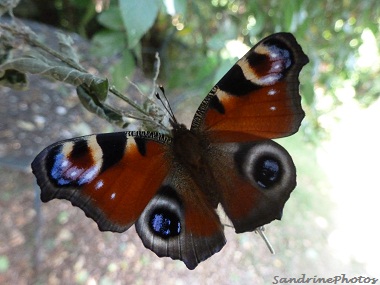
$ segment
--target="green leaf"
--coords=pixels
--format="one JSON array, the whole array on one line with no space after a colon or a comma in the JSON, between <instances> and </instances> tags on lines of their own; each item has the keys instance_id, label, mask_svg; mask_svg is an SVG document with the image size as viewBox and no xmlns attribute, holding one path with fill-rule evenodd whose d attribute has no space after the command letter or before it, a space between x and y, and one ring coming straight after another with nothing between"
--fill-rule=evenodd
<instances>
[{"instance_id":1,"label":"green leaf","mask_svg":"<svg viewBox=\"0 0 380 285\"><path fill-rule=\"evenodd\" d=\"M283 9L283 19L284 23L283 23L285 32L286 31L292 31L292 29L293 19L296 11L295 10L295 1L294 0L290 1L286 1L282 2L286 8Z\"/></svg>"},{"instance_id":2,"label":"green leaf","mask_svg":"<svg viewBox=\"0 0 380 285\"><path fill-rule=\"evenodd\" d=\"M76 91L79 99L84 107L89 111L95 114L113 124L117 125L121 127L125 127L127 125L123 118L122 114L109 106L100 102L97 97L93 90L84 84L77 87Z\"/></svg>"},{"instance_id":3,"label":"green leaf","mask_svg":"<svg viewBox=\"0 0 380 285\"><path fill-rule=\"evenodd\" d=\"M20 73L25 73L36 74L44 76L63 82L76 86L80 85L84 83L90 86L94 82L99 83L105 80L105 79L97 77L89 73L82 72L61 63L55 62L41 56L40 58L34 57L22 57L15 59L10 60L1 65L0 66L0 74L8 70L16 70Z\"/></svg>"},{"instance_id":4,"label":"green leaf","mask_svg":"<svg viewBox=\"0 0 380 285\"><path fill-rule=\"evenodd\" d=\"M104 30L95 34L92 40L92 44L91 51L94 55L101 56L112 56L126 49L125 35L117 31Z\"/></svg>"},{"instance_id":5,"label":"green leaf","mask_svg":"<svg viewBox=\"0 0 380 285\"><path fill-rule=\"evenodd\" d=\"M119 5L124 25L127 31L128 44L129 48L133 48L137 44L141 38L152 26L157 16L159 9L159 0L119 0Z\"/></svg>"},{"instance_id":6,"label":"green leaf","mask_svg":"<svg viewBox=\"0 0 380 285\"><path fill-rule=\"evenodd\" d=\"M123 21L120 13L120 9L114 6L112 6L107 10L106 10L100 14L97 18L98 22L105 27L112 30L117 31L121 31L125 28L124 27Z\"/></svg>"},{"instance_id":7,"label":"green leaf","mask_svg":"<svg viewBox=\"0 0 380 285\"><path fill-rule=\"evenodd\" d=\"M177 14L182 15L184 16L186 12L187 6L187 1L185 0L174 0L172 1L164 1L164 4L166 8L166 12L172 16Z\"/></svg>"},{"instance_id":8,"label":"green leaf","mask_svg":"<svg viewBox=\"0 0 380 285\"><path fill-rule=\"evenodd\" d=\"M130 77L130 76L133 72L135 69L135 62L133 56L129 50L124 50L123 52L122 59L116 64L112 66L110 70L112 78L113 79L112 84L115 85L118 90L123 90L127 87L128 83L126 79L126 76Z\"/></svg>"},{"instance_id":9,"label":"green leaf","mask_svg":"<svg viewBox=\"0 0 380 285\"><path fill-rule=\"evenodd\" d=\"M188 1L184 0L174 0L174 4L175 10L177 14L185 15L186 13Z\"/></svg>"},{"instance_id":10,"label":"green leaf","mask_svg":"<svg viewBox=\"0 0 380 285\"><path fill-rule=\"evenodd\" d=\"M97 97L100 102L104 102L106 100L108 93L109 87L108 80L106 79L104 80L95 80L91 82L90 88L93 94Z\"/></svg>"},{"instance_id":11,"label":"green leaf","mask_svg":"<svg viewBox=\"0 0 380 285\"><path fill-rule=\"evenodd\" d=\"M74 62L78 64L79 64L79 57L77 53L73 47L73 44L74 42L70 36L62 33L59 33L58 31L57 36L59 42L60 50L60 51L65 57L70 59Z\"/></svg>"}]
</instances>

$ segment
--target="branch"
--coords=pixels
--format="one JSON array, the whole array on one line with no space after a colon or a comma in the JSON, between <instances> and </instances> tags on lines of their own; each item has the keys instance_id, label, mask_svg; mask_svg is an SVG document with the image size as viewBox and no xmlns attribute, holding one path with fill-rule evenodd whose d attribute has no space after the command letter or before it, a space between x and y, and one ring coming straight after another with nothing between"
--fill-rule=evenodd
<instances>
[{"instance_id":1,"label":"branch","mask_svg":"<svg viewBox=\"0 0 380 285\"><path fill-rule=\"evenodd\" d=\"M164 115L152 115L146 105L154 104L148 96L145 96L147 104L141 106L119 91L113 86L109 86L109 82L107 78L98 77L88 72L79 62L79 57L73 47L73 40L68 36L57 32L57 36L59 43L59 52L44 44L32 30L20 22L13 19L10 24L0 23L0 84L8 87L20 89L25 89L27 74L34 74L46 77L75 86L80 100L84 107L91 112L116 125L125 128L134 120L141 120L144 124L152 125L151 129L158 129L168 131L162 122ZM116 109L105 103L109 93L128 103L139 115L131 114L121 110ZM15 53L20 55L14 57Z\"/></svg>"}]
</instances>

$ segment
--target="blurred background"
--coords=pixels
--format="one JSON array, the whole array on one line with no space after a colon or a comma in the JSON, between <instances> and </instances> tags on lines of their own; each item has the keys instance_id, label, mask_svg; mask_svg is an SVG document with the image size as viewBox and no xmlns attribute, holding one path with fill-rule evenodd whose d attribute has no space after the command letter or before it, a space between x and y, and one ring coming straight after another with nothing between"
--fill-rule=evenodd
<instances>
[{"instance_id":1,"label":"blurred background","mask_svg":"<svg viewBox=\"0 0 380 285\"><path fill-rule=\"evenodd\" d=\"M12 13L31 28L47 46L57 47L55 30L60 30L71 35L80 59L91 72L107 78L122 92L133 97L136 90L126 79L126 75L145 92L150 93L156 69L154 53L159 52L161 67L157 82L163 85L179 120L189 124L197 107L208 92L237 59L262 38L275 32L285 31L293 33L311 61L300 74L302 102L306 115L299 132L291 137L278 140L290 152L297 167L298 185L285 207L282 221L275 221L266 227L266 233L276 252L273 256L256 233L235 234L233 229L226 228L227 243L223 250L202 263L193 271L189 271L182 262L157 257L143 246L133 228L121 234L99 232L95 223L67 201L54 201L40 205L39 190L31 173L30 162L45 147L58 140L92 133L107 132L119 129L85 110L80 103L73 86L34 75L29 77L29 88L17 88L16 84L1 74L0 139L0 284L187 284L272 284L274 277L332 277L344 274L349 277L367 276L380 278L379 240L380 188L377 178L380 159L380 83L378 79L380 68L380 6L377 0L311 1L218 0L200 1L170 0L131 0L125 1L21 0ZM12 1L1 1L1 11L6 11ZM1 24L9 23L6 12L0 19ZM0 27L0 37L6 33Z\"/></svg>"}]
</instances>

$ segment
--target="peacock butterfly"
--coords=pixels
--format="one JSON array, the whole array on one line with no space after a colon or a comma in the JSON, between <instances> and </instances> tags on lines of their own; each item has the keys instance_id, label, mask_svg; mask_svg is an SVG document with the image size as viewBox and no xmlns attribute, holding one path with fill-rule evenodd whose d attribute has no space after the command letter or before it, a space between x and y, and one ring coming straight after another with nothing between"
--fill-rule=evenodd
<instances>
[{"instance_id":1,"label":"peacock butterfly","mask_svg":"<svg viewBox=\"0 0 380 285\"><path fill-rule=\"evenodd\" d=\"M41 201L46 202L55 198L68 200L96 222L101 231L124 232L134 224L137 232L145 246L161 257L166 256L183 261L189 269L194 269L197 265L222 249L226 242L222 224L216 211L217 206L221 205L237 233L251 231L281 217L284 205L296 185L296 170L291 157L285 149L271 139L292 135L297 132L304 116L299 93L299 73L308 60L293 35L288 33L277 33L263 39L232 67L207 95L195 113L190 129L171 118L171 135L165 135L159 132L129 131L85 136L58 142L44 149L32 163L33 172L41 189Z\"/></svg>"}]
</instances>

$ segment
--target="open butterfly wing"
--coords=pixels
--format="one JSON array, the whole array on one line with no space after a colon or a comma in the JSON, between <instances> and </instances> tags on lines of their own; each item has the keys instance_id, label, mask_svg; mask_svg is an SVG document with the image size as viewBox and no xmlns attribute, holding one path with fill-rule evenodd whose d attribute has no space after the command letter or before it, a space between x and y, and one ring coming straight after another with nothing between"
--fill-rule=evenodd
<instances>
[{"instance_id":1,"label":"open butterfly wing","mask_svg":"<svg viewBox=\"0 0 380 285\"><path fill-rule=\"evenodd\" d=\"M290 155L279 145L269 139L283 137L293 134L298 130L304 115L301 105L301 98L299 94L299 82L298 77L302 67L307 63L308 59L292 35L288 33L278 33L265 38L256 45L228 71L226 75L218 82L203 101L197 111L192 123L191 130L195 133L206 137L209 141L209 150L208 155L210 167L215 178L216 187L219 191L223 208L235 227L236 232L251 231L260 226L281 218L284 205L296 185L296 170Z\"/></svg>"},{"instance_id":2,"label":"open butterfly wing","mask_svg":"<svg viewBox=\"0 0 380 285\"><path fill-rule=\"evenodd\" d=\"M215 210L205 197L201 190L185 169L181 164L175 163L169 175L165 180L157 194L149 203L136 223L136 230L146 247L150 249L160 257L166 256L183 261L189 269L193 269L200 263L222 249L226 242L222 225Z\"/></svg>"},{"instance_id":3,"label":"open butterfly wing","mask_svg":"<svg viewBox=\"0 0 380 285\"><path fill-rule=\"evenodd\" d=\"M121 132L86 136L56 143L43 150L35 159L32 164L33 172L41 189L41 201L46 202L55 198L69 200L73 205L82 209L88 217L92 218L98 225L99 230L121 232L126 230L133 224L156 193L168 172L170 160L165 159L165 153L167 153L168 139L161 134L144 132Z\"/></svg>"},{"instance_id":4,"label":"open butterfly wing","mask_svg":"<svg viewBox=\"0 0 380 285\"><path fill-rule=\"evenodd\" d=\"M298 78L301 68L309 61L292 34L286 33L278 33L265 38L256 45L228 71L224 77L218 82L203 101L197 111L193 120L191 129L195 131L204 132L210 137L212 142L229 142L250 141L262 138L277 138L291 135L297 131L304 116L301 106L301 98L299 94L299 82Z\"/></svg>"},{"instance_id":5,"label":"open butterfly wing","mask_svg":"<svg viewBox=\"0 0 380 285\"><path fill-rule=\"evenodd\" d=\"M262 140L254 142L234 143L220 143L211 145L212 152L216 154L209 157L210 164L215 177L216 182L221 198L221 204L225 212L231 221L237 233L252 231L276 219L281 219L283 208L291 193L296 185L296 170L291 157L285 149L275 142L268 140Z\"/></svg>"}]
</instances>

